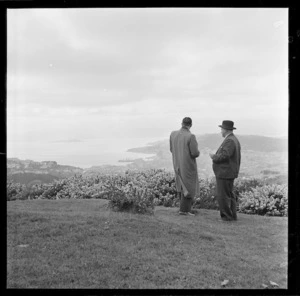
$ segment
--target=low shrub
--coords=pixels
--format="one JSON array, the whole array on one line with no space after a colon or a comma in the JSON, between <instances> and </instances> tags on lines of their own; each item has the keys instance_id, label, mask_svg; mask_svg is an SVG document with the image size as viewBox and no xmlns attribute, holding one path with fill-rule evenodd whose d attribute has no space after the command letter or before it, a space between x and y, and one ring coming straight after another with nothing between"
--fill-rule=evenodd
<instances>
[{"instance_id":1,"label":"low shrub","mask_svg":"<svg viewBox=\"0 0 300 296\"><path fill-rule=\"evenodd\" d=\"M251 190L241 193L240 197L239 208L239 212L249 214L253 214L273 216L287 216L288 212L288 207L287 186L283 185L264 185L264 186L253 188Z\"/></svg>"},{"instance_id":2,"label":"low shrub","mask_svg":"<svg viewBox=\"0 0 300 296\"><path fill-rule=\"evenodd\" d=\"M156 170L152 169L150 170L141 172L137 172L127 171L125 176L129 179L130 183L134 184L138 188L143 189L147 189L148 193L153 199L153 203L158 206L162 205L168 207L173 207L179 205L179 199L177 198L177 194L175 182L175 176L171 173L161 169Z\"/></svg>"},{"instance_id":3,"label":"low shrub","mask_svg":"<svg viewBox=\"0 0 300 296\"><path fill-rule=\"evenodd\" d=\"M117 211L123 211L142 214L153 214L154 206L154 200L153 195L149 194L149 192L146 188L145 190L132 186L132 184L128 185L120 188L121 187L112 186L108 192L109 198L109 206L112 210Z\"/></svg>"},{"instance_id":4,"label":"low shrub","mask_svg":"<svg viewBox=\"0 0 300 296\"><path fill-rule=\"evenodd\" d=\"M216 184L215 179L210 179L203 180L205 179L200 179L199 182L200 189L200 193L198 197L195 199L193 207L195 208L214 209L219 209L218 204L216 198Z\"/></svg>"},{"instance_id":5,"label":"low shrub","mask_svg":"<svg viewBox=\"0 0 300 296\"><path fill-rule=\"evenodd\" d=\"M237 178L234 182L234 193L236 196L238 200L240 196L243 192L244 192L252 190L252 188L256 188L257 186L261 186L263 185L263 181L259 179L253 178L247 178L243 179Z\"/></svg>"},{"instance_id":6,"label":"low shrub","mask_svg":"<svg viewBox=\"0 0 300 296\"><path fill-rule=\"evenodd\" d=\"M7 180L7 200L9 201L13 200L20 199L22 192L26 190L26 186L19 183L14 183L13 181L9 180Z\"/></svg>"},{"instance_id":7,"label":"low shrub","mask_svg":"<svg viewBox=\"0 0 300 296\"><path fill-rule=\"evenodd\" d=\"M154 206L178 207L180 202L176 189L174 172L153 169L145 171L128 171L123 174L91 176L86 177L79 175L64 179L56 180L49 184L35 184L28 188L24 185L7 181L7 200L40 199L85 199L94 198L109 199L110 207L115 210L136 212L139 213L152 213ZM237 205L238 211L249 214L270 215L287 215L287 194L280 195L281 190L285 185L278 186L267 184L265 179L251 179L236 179L234 185L234 193L236 194L238 201ZM216 185L215 178L210 179L199 179L200 191L199 195L194 199L194 208L213 209L218 210L218 205L216 198Z\"/></svg>"}]
</instances>

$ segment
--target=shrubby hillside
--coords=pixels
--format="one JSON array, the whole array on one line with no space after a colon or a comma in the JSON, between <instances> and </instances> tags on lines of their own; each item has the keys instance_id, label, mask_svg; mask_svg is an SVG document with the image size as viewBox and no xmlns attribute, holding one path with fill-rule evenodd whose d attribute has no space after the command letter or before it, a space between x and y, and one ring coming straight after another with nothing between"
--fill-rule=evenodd
<instances>
[{"instance_id":1,"label":"shrubby hillside","mask_svg":"<svg viewBox=\"0 0 300 296\"><path fill-rule=\"evenodd\" d=\"M45 174L25 173L15 173L15 174L7 176L7 179L12 181L16 183L26 184L26 185L30 186L33 184L46 183L50 183L56 180L61 179L57 177L49 174Z\"/></svg>"}]
</instances>

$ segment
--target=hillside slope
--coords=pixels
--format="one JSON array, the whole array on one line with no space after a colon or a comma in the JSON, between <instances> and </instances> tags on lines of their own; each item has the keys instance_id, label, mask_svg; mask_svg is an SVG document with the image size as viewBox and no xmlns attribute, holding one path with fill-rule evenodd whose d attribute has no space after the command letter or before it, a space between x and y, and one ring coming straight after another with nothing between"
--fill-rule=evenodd
<instances>
[{"instance_id":1,"label":"hillside slope","mask_svg":"<svg viewBox=\"0 0 300 296\"><path fill-rule=\"evenodd\" d=\"M221 289L221 281L228 280L226 288L237 289L262 289L263 284L270 286L270 281L277 283L281 289L287 288L287 219L283 218L256 216L239 214L237 223L227 223L219 221L219 212L212 210L199 210L195 217L178 215L176 208L157 207L153 216L113 212L107 209L107 200L90 200L60 200L56 201L42 200L8 202L7 215L8 222L7 239L7 260L8 264L7 279L8 288L83 288L106 289L130 288L135 289Z\"/></svg>"}]
</instances>

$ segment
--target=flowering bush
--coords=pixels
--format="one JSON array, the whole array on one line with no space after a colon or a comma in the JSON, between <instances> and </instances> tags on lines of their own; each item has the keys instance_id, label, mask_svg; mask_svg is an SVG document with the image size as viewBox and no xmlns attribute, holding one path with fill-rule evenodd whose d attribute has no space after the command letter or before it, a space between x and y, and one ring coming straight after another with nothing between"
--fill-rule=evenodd
<instances>
[{"instance_id":1,"label":"flowering bush","mask_svg":"<svg viewBox=\"0 0 300 296\"><path fill-rule=\"evenodd\" d=\"M152 213L154 206L177 207L180 201L176 191L175 177L173 172L167 172L163 170L152 170L143 171L128 171L123 174L90 176L85 177L81 175L59 180L56 180L49 184L35 184L28 188L24 185L11 182L7 182L7 200L28 199L84 199L95 198L108 199L110 207L114 210L138 212L139 213ZM253 179L236 179L234 186L234 191L238 198L238 210L241 212L251 214L287 216L287 194L284 185L264 185L263 180ZM199 179L200 193L196 198L193 205L195 208L218 209L218 205L216 201L216 183L214 178L209 180Z\"/></svg>"},{"instance_id":2,"label":"flowering bush","mask_svg":"<svg viewBox=\"0 0 300 296\"><path fill-rule=\"evenodd\" d=\"M200 194L198 198L197 196L194 203L194 207L197 208L213 209L217 209L219 208L216 200L216 184L215 179L210 179L212 180L206 179L207 180L201 179L199 181L200 190Z\"/></svg>"},{"instance_id":3,"label":"flowering bush","mask_svg":"<svg viewBox=\"0 0 300 296\"><path fill-rule=\"evenodd\" d=\"M253 178L245 179L239 179L239 178L235 180L234 185L234 193L238 199L241 194L241 193L252 190L252 188L254 188L258 186L262 186L263 185L263 181L258 179Z\"/></svg>"},{"instance_id":4,"label":"flowering bush","mask_svg":"<svg viewBox=\"0 0 300 296\"><path fill-rule=\"evenodd\" d=\"M141 213L152 212L154 205L175 206L176 201L176 193L175 180L171 173L166 172L163 170L148 170L150 171L140 172L128 171L124 174L112 175L105 175L84 177L81 175L55 181L49 184L36 184L29 189L24 185L11 183L7 183L7 196L8 200L17 199L54 199L73 198L77 199L100 198L110 199L110 204L113 209L128 210Z\"/></svg>"},{"instance_id":5,"label":"flowering bush","mask_svg":"<svg viewBox=\"0 0 300 296\"><path fill-rule=\"evenodd\" d=\"M140 189L130 184L124 187L119 188L119 187L112 186L109 192L109 207L115 211L126 211L136 213L144 214L148 213L149 214L153 214L154 206L153 199L153 195L151 195L147 189Z\"/></svg>"},{"instance_id":6,"label":"flowering bush","mask_svg":"<svg viewBox=\"0 0 300 296\"><path fill-rule=\"evenodd\" d=\"M288 207L287 186L283 185L264 185L264 186L253 188L252 190L244 192L240 196L239 211L242 213L263 215L274 216L287 216L288 211Z\"/></svg>"},{"instance_id":7,"label":"flowering bush","mask_svg":"<svg viewBox=\"0 0 300 296\"><path fill-rule=\"evenodd\" d=\"M26 186L19 183L15 183L12 181L7 180L7 200L11 200L22 199L26 199L24 194L23 193L24 197L22 197L22 193L26 191Z\"/></svg>"},{"instance_id":8,"label":"flowering bush","mask_svg":"<svg viewBox=\"0 0 300 296\"><path fill-rule=\"evenodd\" d=\"M111 181L112 186L109 192L110 198L110 204L113 209L118 207L120 211L124 208L134 209L133 212L148 213L152 213L155 205L163 205L168 207L175 206L178 201L176 197L176 192L175 179L173 175L163 170L150 170L142 172L127 171L124 176L117 176Z\"/></svg>"}]
</instances>

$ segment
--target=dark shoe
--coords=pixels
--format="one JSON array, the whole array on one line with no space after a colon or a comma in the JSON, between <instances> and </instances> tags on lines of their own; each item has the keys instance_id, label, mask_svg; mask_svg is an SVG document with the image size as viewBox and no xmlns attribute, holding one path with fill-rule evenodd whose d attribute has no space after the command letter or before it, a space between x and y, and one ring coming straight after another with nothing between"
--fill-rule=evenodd
<instances>
[{"instance_id":1,"label":"dark shoe","mask_svg":"<svg viewBox=\"0 0 300 296\"><path fill-rule=\"evenodd\" d=\"M231 219L225 218L221 218L221 221L228 222L233 221Z\"/></svg>"},{"instance_id":2,"label":"dark shoe","mask_svg":"<svg viewBox=\"0 0 300 296\"><path fill-rule=\"evenodd\" d=\"M221 217L221 221L226 222L235 222L238 220L236 219L230 219L224 218L226 219L222 218Z\"/></svg>"}]
</instances>

